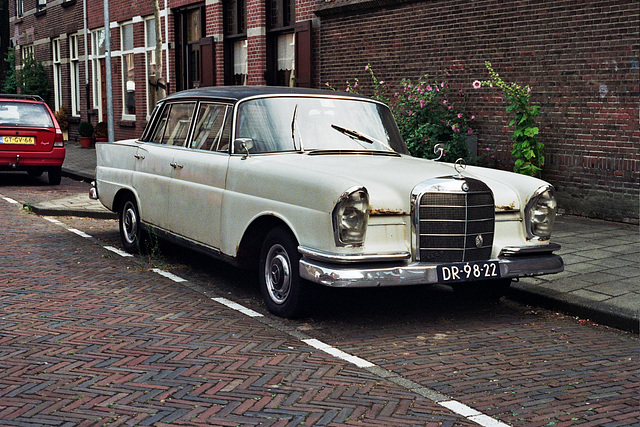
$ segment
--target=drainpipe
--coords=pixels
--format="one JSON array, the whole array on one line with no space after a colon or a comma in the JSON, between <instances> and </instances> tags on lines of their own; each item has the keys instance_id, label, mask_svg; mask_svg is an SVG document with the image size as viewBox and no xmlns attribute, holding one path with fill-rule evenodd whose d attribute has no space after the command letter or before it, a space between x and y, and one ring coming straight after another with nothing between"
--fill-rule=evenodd
<instances>
[{"instance_id":1,"label":"drainpipe","mask_svg":"<svg viewBox=\"0 0 640 427\"><path fill-rule=\"evenodd\" d=\"M87 0L83 0L83 12L84 34L84 42L85 82L86 107L87 117L87 122L89 119L89 112L91 108L90 99L89 71L88 60L88 37L87 4Z\"/></svg>"},{"instance_id":2,"label":"drainpipe","mask_svg":"<svg viewBox=\"0 0 640 427\"><path fill-rule=\"evenodd\" d=\"M111 50L110 27L108 0L104 0L104 14L105 36L105 47L106 83L107 109L108 137L109 142L114 142L115 137L114 122L112 85L111 66Z\"/></svg>"}]
</instances>

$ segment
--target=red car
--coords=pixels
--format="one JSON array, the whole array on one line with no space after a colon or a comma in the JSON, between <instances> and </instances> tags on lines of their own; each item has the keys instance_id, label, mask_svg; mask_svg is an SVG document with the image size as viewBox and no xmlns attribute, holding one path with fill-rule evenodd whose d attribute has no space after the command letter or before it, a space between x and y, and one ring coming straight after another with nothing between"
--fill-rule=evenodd
<instances>
[{"instance_id":1,"label":"red car","mask_svg":"<svg viewBox=\"0 0 640 427\"><path fill-rule=\"evenodd\" d=\"M50 108L39 96L31 95L8 95L0 94L0 170L20 170L28 172L30 176L39 176L47 170L49 183L53 185L59 184L61 180L61 170L65 155L64 138L58 123Z\"/></svg>"}]
</instances>

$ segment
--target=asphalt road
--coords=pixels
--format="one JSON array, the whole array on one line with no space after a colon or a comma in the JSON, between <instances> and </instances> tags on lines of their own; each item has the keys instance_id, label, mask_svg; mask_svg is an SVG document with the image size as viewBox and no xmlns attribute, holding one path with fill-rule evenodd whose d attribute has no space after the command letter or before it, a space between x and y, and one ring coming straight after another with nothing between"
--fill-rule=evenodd
<instances>
[{"instance_id":1,"label":"asphalt road","mask_svg":"<svg viewBox=\"0 0 640 427\"><path fill-rule=\"evenodd\" d=\"M121 253L117 221L68 217L44 218L22 209L22 204L58 198L88 190L88 184L63 178L62 186L47 186L46 178L32 179L23 174L0 173L0 425L196 424L209 425L502 425L525 426L568 425L640 425L638 336L504 299L493 305L461 300L444 287L413 287L396 289L320 290L313 315L292 322L270 316L262 304L254 275L160 241L152 255L131 257Z\"/></svg>"}]
</instances>

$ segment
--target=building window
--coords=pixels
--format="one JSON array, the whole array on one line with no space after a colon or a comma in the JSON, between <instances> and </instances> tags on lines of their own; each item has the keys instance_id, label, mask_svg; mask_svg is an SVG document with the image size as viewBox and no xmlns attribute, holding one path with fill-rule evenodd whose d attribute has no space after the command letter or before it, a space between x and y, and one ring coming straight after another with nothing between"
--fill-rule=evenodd
<instances>
[{"instance_id":1,"label":"building window","mask_svg":"<svg viewBox=\"0 0 640 427\"><path fill-rule=\"evenodd\" d=\"M78 37L77 35L72 35L69 39L70 70L71 110L72 116L80 116L80 77L79 73L80 65L79 60Z\"/></svg>"},{"instance_id":2,"label":"building window","mask_svg":"<svg viewBox=\"0 0 640 427\"><path fill-rule=\"evenodd\" d=\"M106 106L102 103L106 103L105 68L105 34L104 29L99 29L91 32L92 72L93 108L98 109L99 115L104 119L103 115L106 111Z\"/></svg>"},{"instance_id":3,"label":"building window","mask_svg":"<svg viewBox=\"0 0 640 427\"><path fill-rule=\"evenodd\" d=\"M230 0L224 3L225 65L225 84L236 85L246 85L248 82L248 65L246 15L246 0Z\"/></svg>"},{"instance_id":4,"label":"building window","mask_svg":"<svg viewBox=\"0 0 640 427\"><path fill-rule=\"evenodd\" d=\"M134 24L130 23L121 26L121 38L122 60L123 94L123 107L124 105L123 115L127 115L134 116L136 112L135 107L135 92L136 88L135 79L134 48L133 25Z\"/></svg>"},{"instance_id":5,"label":"building window","mask_svg":"<svg viewBox=\"0 0 640 427\"><path fill-rule=\"evenodd\" d=\"M24 64L24 62L30 59L34 60L34 49L33 45L29 45L25 46L22 46L20 52L21 64Z\"/></svg>"},{"instance_id":6,"label":"building window","mask_svg":"<svg viewBox=\"0 0 640 427\"><path fill-rule=\"evenodd\" d=\"M24 7L23 0L16 0L16 16L18 17L22 17L24 13Z\"/></svg>"},{"instance_id":7,"label":"building window","mask_svg":"<svg viewBox=\"0 0 640 427\"><path fill-rule=\"evenodd\" d=\"M295 37L294 33L295 15L295 0L266 0L267 14L267 83L272 85L285 86L294 86L295 70Z\"/></svg>"},{"instance_id":8,"label":"building window","mask_svg":"<svg viewBox=\"0 0 640 427\"><path fill-rule=\"evenodd\" d=\"M178 90L194 88L200 86L201 76L200 77L201 61L200 39L205 36L205 8L203 4L197 4L197 5L175 11L176 33L177 77L176 81Z\"/></svg>"},{"instance_id":9,"label":"building window","mask_svg":"<svg viewBox=\"0 0 640 427\"><path fill-rule=\"evenodd\" d=\"M53 86L54 104L55 110L59 110L62 104L62 76L61 53L61 46L60 39L54 39L52 42L52 53L53 75Z\"/></svg>"},{"instance_id":10,"label":"building window","mask_svg":"<svg viewBox=\"0 0 640 427\"><path fill-rule=\"evenodd\" d=\"M37 8L42 8L46 7L46 0L37 0Z\"/></svg>"},{"instance_id":11,"label":"building window","mask_svg":"<svg viewBox=\"0 0 640 427\"><path fill-rule=\"evenodd\" d=\"M149 116L157 102L156 89L157 91L157 80L158 74L155 47L156 49L156 34L155 19L144 20L145 24L145 54L147 78L146 84L147 102L147 115Z\"/></svg>"}]
</instances>

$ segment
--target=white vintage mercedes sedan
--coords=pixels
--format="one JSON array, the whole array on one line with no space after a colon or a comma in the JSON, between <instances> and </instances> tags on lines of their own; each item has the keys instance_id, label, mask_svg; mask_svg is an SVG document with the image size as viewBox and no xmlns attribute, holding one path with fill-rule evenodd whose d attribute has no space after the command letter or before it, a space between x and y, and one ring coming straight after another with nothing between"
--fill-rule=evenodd
<instances>
[{"instance_id":1,"label":"white vintage mercedes sedan","mask_svg":"<svg viewBox=\"0 0 640 427\"><path fill-rule=\"evenodd\" d=\"M560 246L549 242L557 207L552 186L541 180L508 172L410 157L387 106L366 97L324 90L267 87L215 87L179 92L158 103L140 139L98 144L96 180L90 195L118 214L122 244L128 252L138 251L150 230L171 241L197 249L238 266L257 269L262 296L269 311L284 318L303 315L312 303L315 284L333 287L365 287L444 284L477 297L502 295L513 278L562 272L563 260L554 253Z\"/></svg>"}]
</instances>

